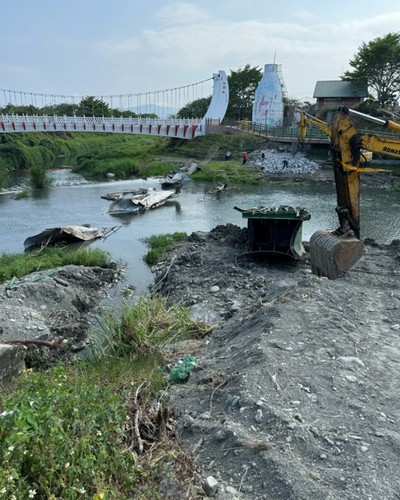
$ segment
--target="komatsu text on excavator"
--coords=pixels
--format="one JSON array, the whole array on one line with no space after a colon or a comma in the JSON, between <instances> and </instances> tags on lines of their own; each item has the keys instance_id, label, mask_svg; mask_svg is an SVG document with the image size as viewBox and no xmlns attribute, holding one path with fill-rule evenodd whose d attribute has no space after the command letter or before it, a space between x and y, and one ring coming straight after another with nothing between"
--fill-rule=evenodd
<instances>
[{"instance_id":1,"label":"komatsu text on excavator","mask_svg":"<svg viewBox=\"0 0 400 500\"><path fill-rule=\"evenodd\" d=\"M317 126L329 136L331 155L333 165L337 198L337 205L336 210L339 220L339 227L334 231L318 230L310 237L310 254L312 270L315 274L333 279L343 276L362 256L364 249L364 245L360 239L360 172L383 171L365 167L365 152L375 152L400 158L400 138L394 137L383 137L373 134L364 134L359 132L355 124L350 118L350 114L383 126L384 129L400 133L400 124L393 121L381 119L352 110L342 106L334 115L332 123L329 124L306 113L301 112L299 142L304 143L308 125Z\"/></svg>"}]
</instances>

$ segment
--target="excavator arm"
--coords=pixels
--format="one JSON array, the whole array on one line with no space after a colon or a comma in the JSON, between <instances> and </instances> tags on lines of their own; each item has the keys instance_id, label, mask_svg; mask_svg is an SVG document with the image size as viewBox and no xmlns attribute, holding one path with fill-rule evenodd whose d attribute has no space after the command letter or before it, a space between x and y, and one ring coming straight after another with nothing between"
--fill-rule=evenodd
<instances>
[{"instance_id":1,"label":"excavator arm","mask_svg":"<svg viewBox=\"0 0 400 500\"><path fill-rule=\"evenodd\" d=\"M339 226L334 232L318 231L311 236L310 243L311 266L314 273L333 279L340 277L356 263L363 254L363 243L359 240L360 236L360 173L367 171L383 171L379 169L370 169L363 166L365 159L363 154L364 150L380 153L400 158L400 139L359 133L354 123L350 118L350 112L360 117L379 124L387 130L400 132L400 124L389 120L383 120L342 107L335 113L332 124L328 124L312 117L303 114L300 122L299 139L301 143L305 136L304 128L308 124L317 126L326 132L330 139L330 146L333 164L337 199L337 212L339 220Z\"/></svg>"},{"instance_id":2,"label":"excavator arm","mask_svg":"<svg viewBox=\"0 0 400 500\"><path fill-rule=\"evenodd\" d=\"M391 120L385 120L381 118L375 117L356 111L357 110L348 109L349 113L366 120L379 125L388 130L391 131L395 132L400 133L400 124Z\"/></svg>"},{"instance_id":3,"label":"excavator arm","mask_svg":"<svg viewBox=\"0 0 400 500\"><path fill-rule=\"evenodd\" d=\"M300 111L301 115L300 114L299 133L299 141L302 145L304 142L306 137L307 129L308 125L313 125L319 128L329 136L330 138L331 134L331 128L329 124L315 117L304 112Z\"/></svg>"},{"instance_id":4,"label":"excavator arm","mask_svg":"<svg viewBox=\"0 0 400 500\"><path fill-rule=\"evenodd\" d=\"M352 138L352 146L358 149L362 148L367 149L371 151L398 158L400 158L400 140L393 138L384 138L373 134L369 135L357 134Z\"/></svg>"},{"instance_id":5,"label":"excavator arm","mask_svg":"<svg viewBox=\"0 0 400 500\"><path fill-rule=\"evenodd\" d=\"M353 230L358 239L360 235L360 187L359 176L361 172L369 172L386 171L381 169L364 168L363 151L369 151L400 158L400 138L390 137L383 137L373 134L360 134L350 117L350 113L380 125L387 130L400 132L400 124L388 120L384 120L341 107L335 115L331 128L331 148L334 167L338 206L337 210L339 216L340 226L339 231L344 234L348 229Z\"/></svg>"}]
</instances>

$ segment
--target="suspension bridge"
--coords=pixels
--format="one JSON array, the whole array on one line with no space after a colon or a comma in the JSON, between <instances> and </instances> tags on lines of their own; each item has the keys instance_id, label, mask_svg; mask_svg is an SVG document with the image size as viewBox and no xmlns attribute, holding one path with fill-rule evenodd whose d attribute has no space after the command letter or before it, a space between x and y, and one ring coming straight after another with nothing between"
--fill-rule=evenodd
<instances>
[{"instance_id":1,"label":"suspension bridge","mask_svg":"<svg viewBox=\"0 0 400 500\"><path fill-rule=\"evenodd\" d=\"M221 123L227 110L229 99L229 88L226 73L221 70L207 80L176 88L132 94L93 96L109 109L119 111L121 116L83 116L60 114L59 110L82 101L85 96L71 95L58 95L0 89L0 95L0 109L17 108L38 110L43 110L47 112L21 114L7 113L0 114L0 133L47 132L83 132L149 135L188 139L206 135L210 130ZM203 118L175 118L177 111L192 101L199 99L199 95L208 82L212 82L212 94L210 104ZM126 116L131 111L133 116ZM4 108L1 104L4 99Z\"/></svg>"}]
</instances>

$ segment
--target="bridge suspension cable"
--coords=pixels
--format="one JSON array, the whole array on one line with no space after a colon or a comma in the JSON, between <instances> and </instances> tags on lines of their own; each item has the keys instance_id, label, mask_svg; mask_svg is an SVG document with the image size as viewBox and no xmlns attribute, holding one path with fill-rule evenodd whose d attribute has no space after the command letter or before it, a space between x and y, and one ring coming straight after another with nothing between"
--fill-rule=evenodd
<instances>
[{"instance_id":1,"label":"bridge suspension cable","mask_svg":"<svg viewBox=\"0 0 400 500\"><path fill-rule=\"evenodd\" d=\"M81 96L28 92L4 89L0 89L0 105L2 95L6 104L5 108L0 107L0 133L49 132L61 131L79 132L133 134L163 136L184 139L190 139L207 134L212 127L220 125L225 115L229 101L229 88L225 71L221 70L209 79L189 85L158 91L127 94L114 94L100 97L96 102L96 96L81 97L78 107L75 102ZM207 109L198 117L194 111L192 116L176 116L179 107L198 98L198 91L207 81L213 81L213 89ZM129 111L125 114L113 106L123 108L128 105ZM131 108L136 99L138 114ZM104 98L110 99L111 107L105 102ZM73 104L66 104L69 99ZM160 107L165 112L160 114ZM152 107L156 108L153 115ZM42 107L37 107L39 101ZM144 103L141 110L142 98Z\"/></svg>"},{"instance_id":2,"label":"bridge suspension cable","mask_svg":"<svg viewBox=\"0 0 400 500\"><path fill-rule=\"evenodd\" d=\"M213 77L195 83L167 89L123 94L87 95L71 94L53 94L6 89L0 89L0 108L11 105L16 106L32 106L36 108L50 108L56 111L57 106L64 104L72 104L78 106L81 100L89 96L100 100L111 109L117 109L121 111L131 111L137 114L155 114L160 116L160 113L166 116L173 115L180 109L189 103L202 97L207 97L212 94L212 85L206 86L207 83L213 81ZM205 91L208 95L203 95Z\"/></svg>"}]
</instances>

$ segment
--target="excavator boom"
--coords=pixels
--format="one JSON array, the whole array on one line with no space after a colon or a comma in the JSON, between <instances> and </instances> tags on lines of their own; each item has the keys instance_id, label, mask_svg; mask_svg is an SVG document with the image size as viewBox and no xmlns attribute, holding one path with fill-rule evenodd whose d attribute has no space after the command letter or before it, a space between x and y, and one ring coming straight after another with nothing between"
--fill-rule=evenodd
<instances>
[{"instance_id":1,"label":"excavator boom","mask_svg":"<svg viewBox=\"0 0 400 500\"><path fill-rule=\"evenodd\" d=\"M362 256L364 246L360 239L360 172L377 170L363 167L364 160L363 155L364 150L376 152L400 158L400 139L388 137L382 137L372 134L360 134L349 115L350 112L357 116L379 124L388 130L400 132L400 124L389 120L384 120L361 113L342 107L335 113L332 124L328 124L308 115L304 113L300 122L299 141L304 140L306 125L312 125L317 126L326 132L330 139L330 146L334 172L337 200L336 210L339 218L339 227L334 231L319 230L310 237L310 253L312 270L315 274L333 279L343 276Z\"/></svg>"}]
</instances>

